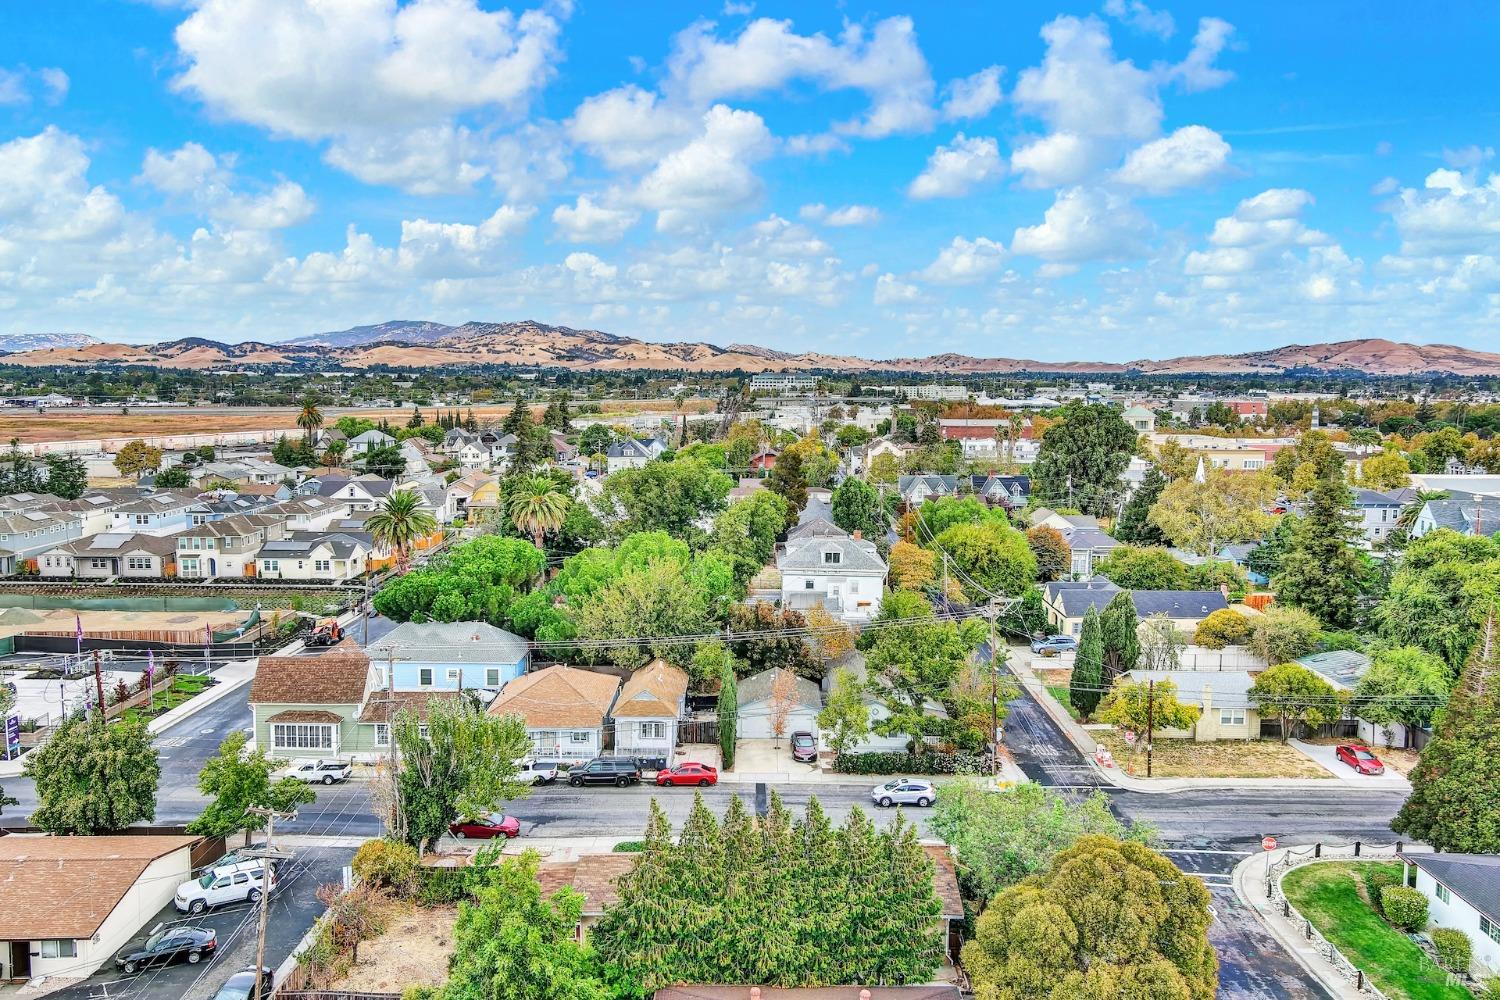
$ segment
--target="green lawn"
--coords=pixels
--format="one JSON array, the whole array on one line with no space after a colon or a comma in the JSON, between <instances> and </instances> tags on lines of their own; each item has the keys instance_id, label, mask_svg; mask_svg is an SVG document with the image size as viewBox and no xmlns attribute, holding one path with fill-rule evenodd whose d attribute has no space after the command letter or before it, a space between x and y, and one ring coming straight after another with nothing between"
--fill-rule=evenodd
<instances>
[{"instance_id":1,"label":"green lawn","mask_svg":"<svg viewBox=\"0 0 1500 1000\"><path fill-rule=\"evenodd\" d=\"M1327 862L1307 864L1288 873L1281 884L1288 899L1313 925L1388 996L1413 1000L1472 1000L1472 994L1461 986L1447 984L1446 975L1412 940L1386 923L1360 896L1360 871L1374 863ZM1386 865L1399 870L1400 864Z\"/></svg>"},{"instance_id":2,"label":"green lawn","mask_svg":"<svg viewBox=\"0 0 1500 1000\"><path fill-rule=\"evenodd\" d=\"M1074 721L1082 721L1080 714L1070 703L1068 687L1063 685L1047 685L1046 689L1052 696L1067 712Z\"/></svg>"}]
</instances>

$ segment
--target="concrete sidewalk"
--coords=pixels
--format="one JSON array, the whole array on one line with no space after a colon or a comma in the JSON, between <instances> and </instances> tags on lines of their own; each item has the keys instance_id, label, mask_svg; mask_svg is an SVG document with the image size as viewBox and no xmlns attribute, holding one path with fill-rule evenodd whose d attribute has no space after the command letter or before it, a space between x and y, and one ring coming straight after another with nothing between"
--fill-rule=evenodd
<instances>
[{"instance_id":1,"label":"concrete sidewalk","mask_svg":"<svg viewBox=\"0 0 1500 1000\"><path fill-rule=\"evenodd\" d=\"M1243 904L1251 909L1287 952L1334 997L1340 1000L1356 1000L1370 996L1358 989L1350 979L1346 979L1303 932L1301 922L1283 915L1280 904L1268 897L1265 873L1291 852L1310 852L1311 847L1283 848L1249 857L1239 863L1232 873L1233 889ZM1355 860L1352 845L1324 845L1320 861ZM1391 860L1391 854L1372 854L1367 846L1358 860ZM1407 845L1402 848L1405 853L1431 851L1427 846ZM1279 886L1285 870L1273 876L1273 884Z\"/></svg>"}]
</instances>

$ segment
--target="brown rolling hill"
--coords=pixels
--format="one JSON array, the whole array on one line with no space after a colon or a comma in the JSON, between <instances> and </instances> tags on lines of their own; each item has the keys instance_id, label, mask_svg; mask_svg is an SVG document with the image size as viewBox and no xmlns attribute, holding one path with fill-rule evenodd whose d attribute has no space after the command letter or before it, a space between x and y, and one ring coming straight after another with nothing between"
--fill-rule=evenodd
<instances>
[{"instance_id":1,"label":"brown rolling hill","mask_svg":"<svg viewBox=\"0 0 1500 1000\"><path fill-rule=\"evenodd\" d=\"M285 343L246 342L232 345L195 337L153 345L83 343L0 354L0 364L83 367L134 365L202 370L250 365L309 365L366 368L379 365L408 368L460 365L510 365L610 371L637 370L716 372L739 371L885 371L933 374L1057 373L1062 374L1199 374L1282 375L1290 373L1340 373L1380 376L1433 375L1500 376L1500 354L1449 345L1419 345L1372 339L1283 347L1262 351L1116 363L1083 361L1051 362L945 353L924 357L875 360L810 352L794 354L742 343L722 347L706 342L656 342L529 321L509 323L471 322L455 327L419 321L401 321L317 335ZM397 339L408 331L415 342Z\"/></svg>"}]
</instances>

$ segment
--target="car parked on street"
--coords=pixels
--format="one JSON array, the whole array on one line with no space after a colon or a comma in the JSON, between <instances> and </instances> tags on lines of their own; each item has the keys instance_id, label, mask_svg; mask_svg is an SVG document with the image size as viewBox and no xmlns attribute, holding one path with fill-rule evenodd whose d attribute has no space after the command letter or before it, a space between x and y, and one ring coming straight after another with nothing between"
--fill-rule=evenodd
<instances>
[{"instance_id":1,"label":"car parked on street","mask_svg":"<svg viewBox=\"0 0 1500 1000\"><path fill-rule=\"evenodd\" d=\"M217 944L216 932L210 929L180 925L159 929L146 938L129 943L115 959L115 964L123 973L132 974L142 969L158 967L180 961L196 964L206 957L211 957Z\"/></svg>"},{"instance_id":2,"label":"car parked on street","mask_svg":"<svg viewBox=\"0 0 1500 1000\"><path fill-rule=\"evenodd\" d=\"M1383 774L1385 769L1383 762L1367 747L1360 745L1337 745L1335 752L1338 759L1342 762L1352 767L1361 774L1374 775Z\"/></svg>"},{"instance_id":3,"label":"car parked on street","mask_svg":"<svg viewBox=\"0 0 1500 1000\"><path fill-rule=\"evenodd\" d=\"M518 763L520 773L518 777L524 780L529 776L533 785L547 785L556 781L559 774L559 768L555 762L540 762L528 758Z\"/></svg>"},{"instance_id":4,"label":"car parked on street","mask_svg":"<svg viewBox=\"0 0 1500 1000\"><path fill-rule=\"evenodd\" d=\"M258 902L266 889L265 862L261 859L251 859L231 866L211 868L198 878L181 884L174 897L174 904L179 911L197 915L209 908L242 902ZM273 868L269 882L270 888L274 889L276 876Z\"/></svg>"},{"instance_id":5,"label":"car parked on street","mask_svg":"<svg viewBox=\"0 0 1500 1000\"><path fill-rule=\"evenodd\" d=\"M279 773L277 777L293 777L310 784L320 783L328 786L345 781L352 775L352 764L347 761L306 758L296 758Z\"/></svg>"},{"instance_id":6,"label":"car parked on street","mask_svg":"<svg viewBox=\"0 0 1500 1000\"><path fill-rule=\"evenodd\" d=\"M792 733L791 740L791 754L794 761L806 763L815 763L818 758L818 751L817 740L811 732L805 731L800 731Z\"/></svg>"},{"instance_id":7,"label":"car parked on street","mask_svg":"<svg viewBox=\"0 0 1500 1000\"><path fill-rule=\"evenodd\" d=\"M878 806L887 807L895 805L916 805L920 807L927 807L937 800L937 788L932 782L924 779L898 778L872 789L871 798Z\"/></svg>"},{"instance_id":8,"label":"car parked on street","mask_svg":"<svg viewBox=\"0 0 1500 1000\"><path fill-rule=\"evenodd\" d=\"M273 970L263 966L260 993L255 995L255 969L251 967L235 974L229 978L215 995L213 1000L263 1000L272 996L273 990Z\"/></svg>"},{"instance_id":9,"label":"car parked on street","mask_svg":"<svg viewBox=\"0 0 1500 1000\"><path fill-rule=\"evenodd\" d=\"M1078 645L1078 639L1072 636L1062 635L1052 635L1032 640L1030 647L1032 652L1046 656L1075 651Z\"/></svg>"},{"instance_id":10,"label":"car parked on street","mask_svg":"<svg viewBox=\"0 0 1500 1000\"><path fill-rule=\"evenodd\" d=\"M717 784L718 778L717 769L712 766L696 762L682 762L672 767L658 771L655 782L658 786L692 786L705 787Z\"/></svg>"},{"instance_id":11,"label":"car parked on street","mask_svg":"<svg viewBox=\"0 0 1500 1000\"><path fill-rule=\"evenodd\" d=\"M596 757L581 765L573 767L569 772L568 781L571 786L578 787L588 784L611 784L621 787L640 783L641 777L641 769L639 761L632 757Z\"/></svg>"},{"instance_id":12,"label":"car parked on street","mask_svg":"<svg viewBox=\"0 0 1500 1000\"><path fill-rule=\"evenodd\" d=\"M493 839L499 837L510 839L517 837L520 832L520 822L516 817L496 813L473 819L460 819L450 823L448 827L450 834L459 839Z\"/></svg>"}]
</instances>

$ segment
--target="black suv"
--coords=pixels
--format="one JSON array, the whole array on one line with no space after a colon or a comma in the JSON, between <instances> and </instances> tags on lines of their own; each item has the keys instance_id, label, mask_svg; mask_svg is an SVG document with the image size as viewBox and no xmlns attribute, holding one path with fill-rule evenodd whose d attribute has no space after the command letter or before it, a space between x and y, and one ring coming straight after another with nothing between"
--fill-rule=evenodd
<instances>
[{"instance_id":1,"label":"black suv","mask_svg":"<svg viewBox=\"0 0 1500 1000\"><path fill-rule=\"evenodd\" d=\"M641 779L641 769L638 759L631 757L596 757L584 764L573 768L569 772L568 781L571 786L580 787L586 784L613 784L620 788L639 783Z\"/></svg>"}]
</instances>

